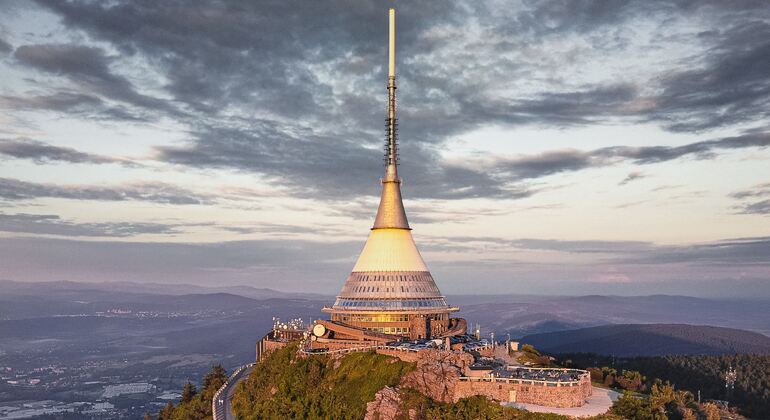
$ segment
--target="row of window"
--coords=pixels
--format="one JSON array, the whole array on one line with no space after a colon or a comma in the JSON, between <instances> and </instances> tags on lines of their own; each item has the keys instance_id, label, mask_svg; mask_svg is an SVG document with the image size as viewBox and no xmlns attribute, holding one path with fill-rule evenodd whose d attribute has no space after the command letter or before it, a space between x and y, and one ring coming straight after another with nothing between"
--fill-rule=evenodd
<instances>
[{"instance_id":1,"label":"row of window","mask_svg":"<svg viewBox=\"0 0 770 420\"><path fill-rule=\"evenodd\" d=\"M395 274L373 275L367 275L356 273L352 273L350 277L358 281L422 281L428 281L432 282L433 280L430 274L421 274L407 275Z\"/></svg>"},{"instance_id":2,"label":"row of window","mask_svg":"<svg viewBox=\"0 0 770 420\"><path fill-rule=\"evenodd\" d=\"M421 292L436 291L438 290L429 290L425 287L418 287L400 286L400 292ZM353 292L380 292L381 287L363 286L353 287ZM384 292L396 292L398 288L394 287L384 287ZM430 289L435 289L434 287Z\"/></svg>"},{"instance_id":3,"label":"row of window","mask_svg":"<svg viewBox=\"0 0 770 420\"><path fill-rule=\"evenodd\" d=\"M372 327L370 328L364 328L365 330L372 331L389 334L401 334L409 332L409 328L405 327Z\"/></svg>"},{"instance_id":4,"label":"row of window","mask_svg":"<svg viewBox=\"0 0 770 420\"><path fill-rule=\"evenodd\" d=\"M374 314L370 315L348 314L333 314L332 319L345 322L405 322L409 321L409 315L405 314Z\"/></svg>"},{"instance_id":5,"label":"row of window","mask_svg":"<svg viewBox=\"0 0 770 420\"><path fill-rule=\"evenodd\" d=\"M374 307L397 308L410 308L433 307L443 307L448 306L443 298L427 299L394 299L390 300L384 299L356 299L338 298L334 306L349 307L357 308L360 307Z\"/></svg>"}]
</instances>

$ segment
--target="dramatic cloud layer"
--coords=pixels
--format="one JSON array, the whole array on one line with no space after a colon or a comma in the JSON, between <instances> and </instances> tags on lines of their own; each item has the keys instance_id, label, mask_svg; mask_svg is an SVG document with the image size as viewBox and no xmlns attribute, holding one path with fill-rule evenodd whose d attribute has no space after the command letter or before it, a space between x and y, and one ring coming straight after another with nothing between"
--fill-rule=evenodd
<instances>
[{"instance_id":1,"label":"dramatic cloud layer","mask_svg":"<svg viewBox=\"0 0 770 420\"><path fill-rule=\"evenodd\" d=\"M489 124L590 125L618 119L654 121L673 131L711 128L767 118L770 83L767 57L770 35L766 7L748 2L736 7L655 2L647 5L592 3L582 5L544 2L507 14L485 4L463 8L436 2L399 7L399 44L404 64L400 75L404 88L401 131L404 140L403 163L418 196L435 198L512 197L530 196L525 187L511 187L483 172L445 164L432 146L449 138ZM379 142L375 122L381 119L383 93L377 71L385 49L382 32L367 22L377 21L382 9L370 3L292 7L279 3L239 4L213 3L192 8L186 3L170 2L159 4L39 1L65 19L66 24L110 43L127 57L151 60L166 82L160 88L170 101L142 92L110 66L117 56L99 47L65 44L19 45L14 54L19 62L37 70L64 76L79 87L84 99L96 95L131 106L130 114L138 118L167 115L190 125L190 145L158 148L157 159L203 168L230 168L263 174L320 197L340 197L373 193L367 181L379 158L370 149ZM574 85L567 80L553 81L549 89L509 93L519 82L508 78L540 80L549 63L521 55L518 49L530 42L538 55L549 45L572 34L589 41L597 56L631 43L630 35L615 33L617 46L600 37L644 16L674 16L674 20L705 11L707 6L715 9L701 16L704 25L719 23L725 30L694 33L705 57L690 68L675 66L664 74L650 77L651 88L624 81ZM549 160L553 160L554 172L585 168L597 160L625 157L638 163L660 162L721 147L704 142L685 147L607 148L592 155L557 150L543 155L543 163L511 160L515 180L548 174ZM658 27L651 42L683 42ZM567 44L571 54L578 54L581 48ZM473 30L461 31L473 19Z\"/></svg>"},{"instance_id":2,"label":"dramatic cloud layer","mask_svg":"<svg viewBox=\"0 0 770 420\"><path fill-rule=\"evenodd\" d=\"M95 164L116 162L117 160L112 158L81 152L72 148L55 146L42 142L29 139L0 139L0 154L19 159L30 159L42 164L47 161L60 161L74 163L93 163Z\"/></svg>"},{"instance_id":3,"label":"dramatic cloud layer","mask_svg":"<svg viewBox=\"0 0 770 420\"><path fill-rule=\"evenodd\" d=\"M37 0L33 2L0 2L0 175L0 248L0 278L39 279L56 274L64 278L187 279L298 288L317 286L334 293L360 248L375 211L382 163L385 112L386 4L375 0L315 2L281 1L151 1ZM527 288L552 293L582 293L587 286L623 286L616 291L689 291L696 282L770 277L766 224L770 209L767 167L770 157L770 10L765 1L653 1L552 0L509 3L427 1L391 4L398 9L398 91L400 166L409 218L433 271L455 292L467 291L467 278L484 278L487 291Z\"/></svg>"},{"instance_id":4,"label":"dramatic cloud layer","mask_svg":"<svg viewBox=\"0 0 770 420\"><path fill-rule=\"evenodd\" d=\"M163 234L178 233L174 226L152 223L75 223L63 220L55 215L9 214L0 213L0 231L6 232L68 236L113 237L125 237L143 234Z\"/></svg>"},{"instance_id":5,"label":"dramatic cloud layer","mask_svg":"<svg viewBox=\"0 0 770 420\"><path fill-rule=\"evenodd\" d=\"M170 185L161 183L140 183L118 186L66 185L35 183L6 178L0 178L0 199L11 200L29 200L39 198L58 198L78 200L117 201L145 201L163 204L187 205L198 204L207 204L212 202L212 198Z\"/></svg>"}]
</instances>

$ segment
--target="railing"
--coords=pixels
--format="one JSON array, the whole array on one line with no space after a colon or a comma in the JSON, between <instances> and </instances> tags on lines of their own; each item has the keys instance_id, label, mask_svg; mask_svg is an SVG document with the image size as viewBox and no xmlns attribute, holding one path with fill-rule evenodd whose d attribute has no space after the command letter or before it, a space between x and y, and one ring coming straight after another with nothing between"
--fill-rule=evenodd
<instances>
[{"instance_id":1,"label":"railing","mask_svg":"<svg viewBox=\"0 0 770 420\"><path fill-rule=\"evenodd\" d=\"M408 352L408 351L415 352L425 349L415 349L403 347L382 345L373 345L369 346L359 346L341 349L317 351L311 351L300 347L300 352L307 355L317 355L340 354L344 354L360 352L375 351L380 349L384 349Z\"/></svg>"},{"instance_id":2,"label":"railing","mask_svg":"<svg viewBox=\"0 0 770 420\"><path fill-rule=\"evenodd\" d=\"M546 370L550 371L573 372L578 372L581 374L589 373L586 370L570 368L545 367L536 367L514 366L507 366L507 370L511 371L512 370L526 370L535 371L539 370L541 371Z\"/></svg>"},{"instance_id":3,"label":"railing","mask_svg":"<svg viewBox=\"0 0 770 420\"><path fill-rule=\"evenodd\" d=\"M340 354L345 354L357 352L362 352L383 349L407 352L417 352L421 350L434 349L436 347L429 347L417 349L408 347L381 345L372 345L368 346L356 346L342 349L318 351L313 351L303 348L298 349L300 352L306 355L317 355ZM486 344L488 345L478 346L472 350L479 350L493 348L493 344Z\"/></svg>"},{"instance_id":4,"label":"railing","mask_svg":"<svg viewBox=\"0 0 770 420\"><path fill-rule=\"evenodd\" d=\"M569 372L578 374L577 380L568 380L564 381L560 380L536 379L530 378L513 378L493 376L475 377L460 377L460 381L495 382L505 382L529 385L552 386L579 386L590 376L589 372L580 369L562 368L550 368L511 366L506 366L507 371L523 370L530 371L546 371Z\"/></svg>"},{"instance_id":5,"label":"railing","mask_svg":"<svg viewBox=\"0 0 770 420\"><path fill-rule=\"evenodd\" d=\"M215 393L212 399L212 413L214 420L226 420L227 403L226 394L220 409L218 406L218 402L222 393L226 390L231 382L246 369L252 367L257 363L249 363L249 364L238 367L228 378L225 382Z\"/></svg>"},{"instance_id":6,"label":"railing","mask_svg":"<svg viewBox=\"0 0 770 420\"><path fill-rule=\"evenodd\" d=\"M470 377L464 376L457 378L461 381L468 382L481 382L498 383L496 382L515 383L525 385L560 387L568 387L581 386L581 380L569 381L555 381L532 379L511 378L499 377Z\"/></svg>"}]
</instances>

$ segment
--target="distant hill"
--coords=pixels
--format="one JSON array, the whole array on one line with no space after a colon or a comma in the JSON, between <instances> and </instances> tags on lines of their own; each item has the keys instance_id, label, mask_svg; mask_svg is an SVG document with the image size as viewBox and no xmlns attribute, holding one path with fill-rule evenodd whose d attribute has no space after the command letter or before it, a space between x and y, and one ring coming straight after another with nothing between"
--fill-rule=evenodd
<instances>
[{"instance_id":1,"label":"distant hill","mask_svg":"<svg viewBox=\"0 0 770 420\"><path fill-rule=\"evenodd\" d=\"M729 328L680 324L624 324L592 327L572 330L529 335L522 338L522 342L530 344L548 353L573 353L580 352L601 354L622 357L667 355L672 354L698 354L711 355L745 353L770 354L770 337L754 332Z\"/></svg>"},{"instance_id":2,"label":"distant hill","mask_svg":"<svg viewBox=\"0 0 770 420\"><path fill-rule=\"evenodd\" d=\"M481 325L483 335L493 331L498 336L520 336L607 325L634 324L676 324L709 325L753 331L770 336L770 300L761 298L755 299L708 299L683 296L661 295L639 296L601 296L595 295L568 297L538 297L515 295L501 295L496 297L480 296L473 297L463 296L447 297L450 303L461 308L460 316Z\"/></svg>"},{"instance_id":3,"label":"distant hill","mask_svg":"<svg viewBox=\"0 0 770 420\"><path fill-rule=\"evenodd\" d=\"M63 281L33 282L20 282L0 279L0 291L7 295L16 294L37 295L44 293L48 295L87 291L96 291L114 293L136 293L166 295L177 295L227 293L254 299L292 298L313 299L329 299L330 296L308 293L283 292L267 288L257 288L249 286L205 286L171 283L163 284L159 283L115 282L85 282Z\"/></svg>"}]
</instances>

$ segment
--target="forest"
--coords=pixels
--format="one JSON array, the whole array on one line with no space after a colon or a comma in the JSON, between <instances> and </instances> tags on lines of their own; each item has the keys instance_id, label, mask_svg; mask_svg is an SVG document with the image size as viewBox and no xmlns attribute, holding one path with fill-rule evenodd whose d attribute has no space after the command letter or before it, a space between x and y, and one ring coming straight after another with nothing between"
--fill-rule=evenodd
<instances>
[{"instance_id":1,"label":"forest","mask_svg":"<svg viewBox=\"0 0 770 420\"><path fill-rule=\"evenodd\" d=\"M726 401L732 407L737 408L739 413L752 418L768 418L770 414L770 355L735 354L714 356L676 355L649 357L622 358L584 353L558 354L562 364L576 367L589 368L594 376L597 371L602 372L604 383L626 389L644 391L650 388L655 378L675 384L677 388L690 391L696 398L699 391L701 400L713 400ZM734 369L734 380L732 386L727 385L726 375ZM623 381L628 381L628 387L623 386ZM608 383L608 376L614 383Z\"/></svg>"}]
</instances>

